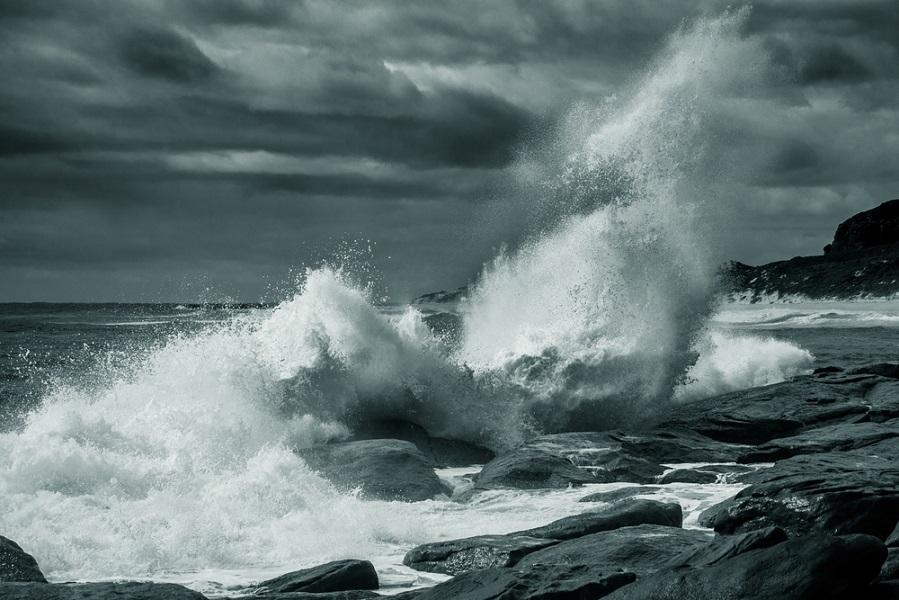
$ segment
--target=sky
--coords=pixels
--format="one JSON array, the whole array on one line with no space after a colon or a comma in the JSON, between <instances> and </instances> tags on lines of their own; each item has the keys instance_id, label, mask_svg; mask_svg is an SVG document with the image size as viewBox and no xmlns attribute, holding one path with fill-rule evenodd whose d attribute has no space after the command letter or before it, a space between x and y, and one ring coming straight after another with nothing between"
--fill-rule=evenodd
<instances>
[{"instance_id":1,"label":"sky","mask_svg":"<svg viewBox=\"0 0 899 600\"><path fill-rule=\"evenodd\" d=\"M717 14L733 2L612 0L449 2L230 0L0 0L0 301L259 301L279 296L298 272L323 260L361 255L395 301L468 283L512 232L520 189L521 167L577 108L614 101L665 47L671 34L701 16ZM727 185L733 218L721 229L721 256L753 264L821 252L840 220L899 195L899 3L894 0L761 0L754 2L739 36L765 50L764 75L729 99L728 136L709 139L738 156L743 166Z\"/></svg>"}]
</instances>

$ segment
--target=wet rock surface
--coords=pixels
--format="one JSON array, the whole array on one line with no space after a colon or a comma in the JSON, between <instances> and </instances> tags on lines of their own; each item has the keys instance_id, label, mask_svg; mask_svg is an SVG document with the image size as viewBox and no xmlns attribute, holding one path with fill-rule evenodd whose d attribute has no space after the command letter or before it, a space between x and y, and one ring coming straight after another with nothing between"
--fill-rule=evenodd
<instances>
[{"instance_id":1,"label":"wet rock surface","mask_svg":"<svg viewBox=\"0 0 899 600\"><path fill-rule=\"evenodd\" d=\"M600 481L592 474L576 466L568 459L558 454L538 448L527 446L522 446L498 457L485 465L475 480L475 489L511 488L526 489L564 488L570 485L581 485L587 483L596 483Z\"/></svg>"},{"instance_id":2,"label":"wet rock surface","mask_svg":"<svg viewBox=\"0 0 899 600\"><path fill-rule=\"evenodd\" d=\"M699 522L725 534L741 532L769 526L779 526L792 535L799 535L817 530L827 531L839 534L867 533L885 541L894 529L899 518L899 442L895 438L852 451L802 455L778 462L771 468L759 470L741 477L743 482L750 484L733 498L705 511Z\"/></svg>"},{"instance_id":3,"label":"wet rock surface","mask_svg":"<svg viewBox=\"0 0 899 600\"><path fill-rule=\"evenodd\" d=\"M451 490L438 478L434 471L436 465L411 442L393 439L373 439L330 444L299 450L298 454L306 461L309 466L340 489L347 491L360 487L362 498L385 500L419 501L450 494Z\"/></svg>"},{"instance_id":4,"label":"wet rock surface","mask_svg":"<svg viewBox=\"0 0 899 600\"><path fill-rule=\"evenodd\" d=\"M438 542L419 546L408 552L403 559L403 564L417 570L455 575L471 571L493 567L506 567L514 565L527 554L559 542L553 539L539 538L521 534L509 534L507 535L486 535L444 542Z\"/></svg>"},{"instance_id":5,"label":"wet rock surface","mask_svg":"<svg viewBox=\"0 0 899 600\"><path fill-rule=\"evenodd\" d=\"M492 567L510 567L516 565L525 557L566 540L579 539L598 532L613 530L632 525L655 524L678 529L682 523L682 508L677 504L648 500L636 500L612 505L605 508L564 518L540 527L504 535L487 535L422 545L411 550L404 556L403 564L419 570L456 575L470 571Z\"/></svg>"},{"instance_id":6,"label":"wet rock surface","mask_svg":"<svg viewBox=\"0 0 899 600\"><path fill-rule=\"evenodd\" d=\"M789 540L767 548L752 550L701 568L681 567L663 570L639 579L633 584L626 586L607 596L611 600L678 600L707 599L776 600L823 600L854 597L867 598L870 584L877 576L887 552L881 541L869 536L859 535L836 537L821 534Z\"/></svg>"},{"instance_id":7,"label":"wet rock surface","mask_svg":"<svg viewBox=\"0 0 899 600\"><path fill-rule=\"evenodd\" d=\"M706 532L659 525L638 525L594 533L573 539L527 555L517 565L522 569L540 565L568 565L591 566L605 573L618 571L633 572L639 577L663 568L680 553L698 550L710 543L712 536Z\"/></svg>"},{"instance_id":8,"label":"wet rock surface","mask_svg":"<svg viewBox=\"0 0 899 600\"><path fill-rule=\"evenodd\" d=\"M256 593L281 594L293 592L321 593L330 592L341 592L355 590L375 590L379 588L379 582L377 574L371 562L364 560L339 560L309 568L288 573L272 579L261 582L255 591Z\"/></svg>"},{"instance_id":9,"label":"wet rock surface","mask_svg":"<svg viewBox=\"0 0 899 600\"><path fill-rule=\"evenodd\" d=\"M634 581L636 576L631 573L604 573L593 567L580 565L543 565L525 570L510 568L494 568L466 573L428 589L401 594L394 597L403 600L494 600L502 599L517 600L582 599L603 597L615 590Z\"/></svg>"},{"instance_id":10,"label":"wet rock surface","mask_svg":"<svg viewBox=\"0 0 899 600\"><path fill-rule=\"evenodd\" d=\"M132 582L114 583L103 582L103 583L56 584L42 583L0 583L0 597L4 600L206 600L202 594L176 584Z\"/></svg>"},{"instance_id":11,"label":"wet rock surface","mask_svg":"<svg viewBox=\"0 0 899 600\"><path fill-rule=\"evenodd\" d=\"M45 578L33 556L24 551L16 542L0 535L0 582L35 582L46 583Z\"/></svg>"}]
</instances>

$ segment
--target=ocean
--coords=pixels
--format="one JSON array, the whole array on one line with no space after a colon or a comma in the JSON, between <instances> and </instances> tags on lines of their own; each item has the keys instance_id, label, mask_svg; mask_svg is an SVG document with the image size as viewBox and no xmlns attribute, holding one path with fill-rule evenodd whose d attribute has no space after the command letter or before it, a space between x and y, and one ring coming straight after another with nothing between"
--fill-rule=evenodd
<instances>
[{"instance_id":1,"label":"ocean","mask_svg":"<svg viewBox=\"0 0 899 600\"><path fill-rule=\"evenodd\" d=\"M0 409L4 431L0 436L0 493L5 509L0 519L0 532L27 545L51 581L135 578L180 582L211 595L232 595L250 583L290 570L348 556L373 559L387 593L434 583L444 576L414 571L401 564L403 554L416 544L485 533L501 533L536 526L583 510L578 497L631 484L598 484L562 491L490 491L465 504L446 499L412 503L368 501L337 492L293 455L291 448L339 438L347 432L333 404L364 403L363 390L384 402L377 378L407 377L410 373L382 372L405 359L403 343L428 341L427 316L456 307L361 306L362 294L338 287L334 274L322 274L297 297L275 308L167 305L9 304L0 306ZM680 384L681 395L694 396L772 382L825 365L850 366L894 359L899 333L899 302L809 303L773 305L724 305L712 316L707 341L711 354L698 360L692 371L695 382ZM687 527L694 527L700 511L737 492L741 486L722 481L715 484L669 484L645 496L677 499L685 509ZM309 351L324 339L341 361L362 361L369 373L351 375L354 399L348 398L346 372L316 386L295 373L314 369L336 373L328 358ZM427 398L426 385L453 385L420 355L414 386ZM438 471L457 491L465 490L478 466ZM432 430L438 423L469 435L472 427L455 424L445 415L426 415ZM327 407L296 396L330 389ZM379 349L345 347L364 334ZM326 324L323 306L331 305L339 322ZM323 305L308 295L333 293ZM495 431L483 431L484 439L498 439ZM378 353L391 363L378 365ZM395 406L393 416L407 408Z\"/></svg>"}]
</instances>

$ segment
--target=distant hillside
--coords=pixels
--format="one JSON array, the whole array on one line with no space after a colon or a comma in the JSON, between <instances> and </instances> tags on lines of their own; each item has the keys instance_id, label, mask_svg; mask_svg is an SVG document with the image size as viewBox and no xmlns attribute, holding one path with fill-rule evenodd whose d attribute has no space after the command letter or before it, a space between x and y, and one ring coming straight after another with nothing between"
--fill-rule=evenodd
<instances>
[{"instance_id":1,"label":"distant hillside","mask_svg":"<svg viewBox=\"0 0 899 600\"><path fill-rule=\"evenodd\" d=\"M847 299L869 297L886 297L899 293L899 200L890 200L873 209L856 214L839 225L832 243L825 246L823 255L799 257L758 266L751 266L736 262L731 263L725 268L724 285L732 299L754 302L788 298L797 296L815 299Z\"/></svg>"}]
</instances>

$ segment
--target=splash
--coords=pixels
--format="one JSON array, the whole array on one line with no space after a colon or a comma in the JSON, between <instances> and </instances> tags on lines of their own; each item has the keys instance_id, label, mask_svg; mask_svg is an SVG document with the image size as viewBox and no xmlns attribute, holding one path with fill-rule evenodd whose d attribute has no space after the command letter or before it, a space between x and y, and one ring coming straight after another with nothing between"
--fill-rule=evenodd
<instances>
[{"instance_id":1,"label":"splash","mask_svg":"<svg viewBox=\"0 0 899 600\"><path fill-rule=\"evenodd\" d=\"M293 568L343 556L375 555L387 544L400 548L458 533L460 506L437 502L417 506L362 501L339 493L308 469L292 450L345 437L360 420L385 417L411 420L435 434L505 446L532 432L621 425L659 411L676 392L690 396L788 374L785 370L725 367L709 356L734 351L726 342L702 345L711 304L712 262L700 217L711 212L707 156L702 128L716 98L728 92L748 70L733 67L758 54L736 36L742 13L700 23L674 37L664 57L619 107L577 116L565 158L552 186L574 192L575 203L558 207L550 224L516 251L502 254L489 266L463 310L462 341L452 348L433 335L414 308L392 319L373 306L370 289L352 284L341 270L324 268L307 272L301 291L273 310L239 316L194 335L175 336L80 385L57 385L19 431L0 435L0 533L24 541L54 579L122 577L281 565ZM522 504L518 501L501 519L508 525ZM550 506L532 525L549 520Z\"/></svg>"},{"instance_id":2,"label":"splash","mask_svg":"<svg viewBox=\"0 0 899 600\"><path fill-rule=\"evenodd\" d=\"M457 356L482 376L489 372L508 381L527 396L528 411L541 428L551 430L609 427L643 419L664 408L680 378L696 359L694 343L705 326L712 305L713 265L701 217L715 213L713 186L707 179L711 158L706 156L707 120L721 96L744 84L742 71L726 60L744 49L757 58L759 50L738 39L737 31L746 14L742 12L699 22L694 29L676 34L661 60L620 108L599 115L595 124L578 115L579 127L567 127L571 150L552 186L567 191L559 198L568 205L552 211L554 215L569 212L549 233L541 232L511 256L500 256L487 270L464 308L464 342ZM576 132L590 127L586 136Z\"/></svg>"}]
</instances>

